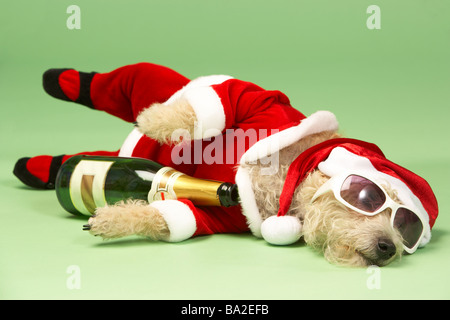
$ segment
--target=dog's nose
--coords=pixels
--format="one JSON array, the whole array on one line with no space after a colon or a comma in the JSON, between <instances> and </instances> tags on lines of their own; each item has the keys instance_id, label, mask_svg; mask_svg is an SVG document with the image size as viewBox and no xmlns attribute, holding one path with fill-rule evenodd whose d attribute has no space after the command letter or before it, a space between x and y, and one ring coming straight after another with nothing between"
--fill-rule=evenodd
<instances>
[{"instance_id":1,"label":"dog's nose","mask_svg":"<svg viewBox=\"0 0 450 320\"><path fill-rule=\"evenodd\" d=\"M379 239L377 249L377 254L380 259L387 260L394 256L396 252L396 248L394 244L391 240L384 238L383 239Z\"/></svg>"}]
</instances>

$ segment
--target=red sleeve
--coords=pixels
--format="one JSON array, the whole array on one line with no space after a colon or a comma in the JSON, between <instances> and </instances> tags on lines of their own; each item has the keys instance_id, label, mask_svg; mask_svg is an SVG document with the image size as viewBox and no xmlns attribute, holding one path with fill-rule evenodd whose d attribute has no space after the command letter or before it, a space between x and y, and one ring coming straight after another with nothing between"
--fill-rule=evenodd
<instances>
[{"instance_id":1,"label":"red sleeve","mask_svg":"<svg viewBox=\"0 0 450 320\"><path fill-rule=\"evenodd\" d=\"M189 200L183 199L179 199L179 201L188 206L195 218L196 224L196 230L193 236L202 235L207 235L219 233L239 233L248 231L248 227L245 218L241 212L240 206L236 206L227 208L223 207L197 207Z\"/></svg>"},{"instance_id":2,"label":"red sleeve","mask_svg":"<svg viewBox=\"0 0 450 320\"><path fill-rule=\"evenodd\" d=\"M274 91L266 90L252 83L234 79L230 79L221 83L209 86L192 88L184 93L184 97L188 100L195 112L203 134L202 138L209 138L226 129L235 128L240 128L244 129L252 128L279 129L291 126L300 122L305 116L290 105L290 102L286 95L279 91Z\"/></svg>"},{"instance_id":3,"label":"red sleeve","mask_svg":"<svg viewBox=\"0 0 450 320\"><path fill-rule=\"evenodd\" d=\"M280 124L284 125L287 122L302 120L304 116L292 107L288 98L285 94L277 90L266 90L252 83L233 79L219 85L214 85L213 88L219 95L224 110L226 122L226 128L249 126L256 128L261 127L265 128L270 127L278 128Z\"/></svg>"}]
</instances>

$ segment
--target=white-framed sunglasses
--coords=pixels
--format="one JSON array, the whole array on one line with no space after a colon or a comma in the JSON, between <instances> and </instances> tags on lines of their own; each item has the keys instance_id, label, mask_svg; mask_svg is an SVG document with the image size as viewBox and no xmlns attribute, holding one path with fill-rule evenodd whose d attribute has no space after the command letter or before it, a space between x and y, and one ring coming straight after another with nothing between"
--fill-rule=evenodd
<instances>
[{"instance_id":1,"label":"white-framed sunglasses","mask_svg":"<svg viewBox=\"0 0 450 320\"><path fill-rule=\"evenodd\" d=\"M411 254L415 252L419 245L424 235L426 222L421 215L417 214L411 209L394 201L387 193L383 187L372 178L366 174L354 173L345 173L331 178L318 189L311 200L311 204L319 197L327 192L332 191L336 199L347 207L361 214L369 216L373 216L383 211L388 208L392 210L390 222L393 228L398 230L403 238L403 246L405 251Z\"/></svg>"}]
</instances>

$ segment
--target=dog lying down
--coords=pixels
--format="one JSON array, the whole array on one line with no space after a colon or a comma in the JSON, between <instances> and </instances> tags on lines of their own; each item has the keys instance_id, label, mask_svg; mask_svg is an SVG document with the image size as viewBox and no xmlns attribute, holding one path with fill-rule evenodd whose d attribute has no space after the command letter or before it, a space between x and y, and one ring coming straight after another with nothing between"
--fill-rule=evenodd
<instances>
[{"instance_id":1,"label":"dog lying down","mask_svg":"<svg viewBox=\"0 0 450 320\"><path fill-rule=\"evenodd\" d=\"M73 69L49 69L43 76L44 89L53 97L109 113L136 125L118 151L81 152L77 154L137 157L150 159L195 177L237 183L241 205L232 207L200 207L185 199L146 202L132 199L98 208L85 227L92 234L106 239L137 235L170 242L178 242L196 236L218 233L250 232L274 245L290 245L303 237L306 244L322 252L327 260L335 264L352 266L387 265L405 252L411 254L430 241L431 231L438 214L437 201L428 183L422 178L387 159L376 145L358 140L341 137L337 132L339 126L333 113L321 110L307 117L291 106L288 98L282 92L265 90L254 84L223 75L207 76L191 80L168 68L150 63L141 63L122 67L107 73L79 72ZM46 156L19 159L13 171L21 181L34 188L53 189L56 175L60 165L72 155Z\"/></svg>"}]
</instances>

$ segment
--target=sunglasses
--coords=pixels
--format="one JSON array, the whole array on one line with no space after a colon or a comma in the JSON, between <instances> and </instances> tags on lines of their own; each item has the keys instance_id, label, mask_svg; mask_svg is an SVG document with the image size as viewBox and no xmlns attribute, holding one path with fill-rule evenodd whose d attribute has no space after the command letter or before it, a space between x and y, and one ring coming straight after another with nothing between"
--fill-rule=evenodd
<instances>
[{"instance_id":1,"label":"sunglasses","mask_svg":"<svg viewBox=\"0 0 450 320\"><path fill-rule=\"evenodd\" d=\"M403 238L403 246L405 251L411 254L415 252L420 243L425 231L424 225L426 224L422 217L406 206L396 203L386 192L382 186L366 175L354 174L344 174L331 178L319 188L312 198L311 203L315 201L320 196L330 191L333 191L335 198L347 207L361 214L369 216L373 216L383 211L388 208L392 210L390 222L392 227L398 230Z\"/></svg>"}]
</instances>

